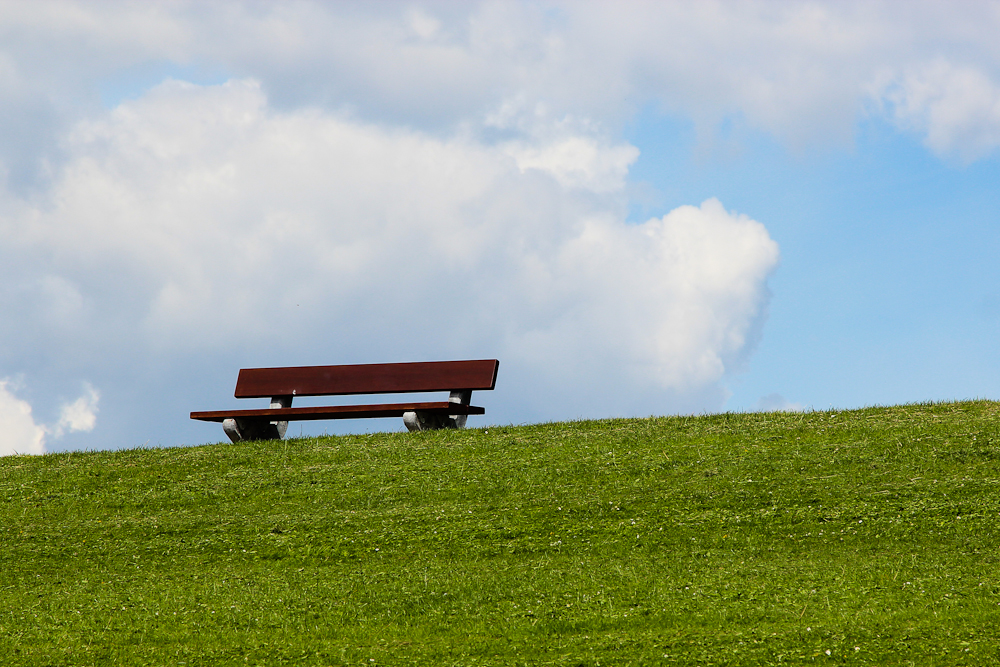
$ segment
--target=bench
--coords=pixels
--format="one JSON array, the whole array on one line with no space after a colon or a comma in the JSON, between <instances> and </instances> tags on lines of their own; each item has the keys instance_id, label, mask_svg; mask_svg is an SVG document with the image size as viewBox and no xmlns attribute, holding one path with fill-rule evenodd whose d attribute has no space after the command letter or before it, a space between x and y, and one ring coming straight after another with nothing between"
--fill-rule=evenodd
<instances>
[{"instance_id":1,"label":"bench","mask_svg":"<svg viewBox=\"0 0 1000 667\"><path fill-rule=\"evenodd\" d=\"M235 398L270 398L270 407L259 409L192 412L191 419L222 423L225 432L232 441L282 439L290 421L360 418L402 417L408 431L464 427L468 416L485 414L484 408L470 405L472 390L493 390L500 362L492 360L480 360L240 369L235 392ZM292 407L293 397L426 392L450 391L448 401L311 407Z\"/></svg>"}]
</instances>

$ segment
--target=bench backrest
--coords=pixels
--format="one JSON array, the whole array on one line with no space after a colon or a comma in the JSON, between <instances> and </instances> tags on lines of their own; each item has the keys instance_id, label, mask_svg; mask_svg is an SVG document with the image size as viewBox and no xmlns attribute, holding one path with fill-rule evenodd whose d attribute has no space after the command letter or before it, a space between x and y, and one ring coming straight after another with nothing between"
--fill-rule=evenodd
<instances>
[{"instance_id":1,"label":"bench backrest","mask_svg":"<svg viewBox=\"0 0 1000 667\"><path fill-rule=\"evenodd\" d=\"M304 396L366 394L475 390L492 390L495 385L499 362L493 359L485 360L348 365L245 369L240 370L235 393L236 398L257 398L293 395Z\"/></svg>"}]
</instances>

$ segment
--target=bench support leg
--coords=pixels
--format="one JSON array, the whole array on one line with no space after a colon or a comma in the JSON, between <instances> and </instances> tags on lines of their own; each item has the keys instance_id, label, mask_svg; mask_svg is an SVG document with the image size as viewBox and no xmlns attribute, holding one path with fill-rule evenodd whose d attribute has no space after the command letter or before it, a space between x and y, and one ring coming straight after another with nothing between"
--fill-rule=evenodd
<instances>
[{"instance_id":1,"label":"bench support leg","mask_svg":"<svg viewBox=\"0 0 1000 667\"><path fill-rule=\"evenodd\" d=\"M233 442L281 439L277 426L273 423L257 420L235 419L226 419L223 423L223 429Z\"/></svg>"},{"instance_id":2,"label":"bench support leg","mask_svg":"<svg viewBox=\"0 0 1000 667\"><path fill-rule=\"evenodd\" d=\"M224 420L222 423L224 431L231 441L235 443L242 441L243 438L235 419L230 418Z\"/></svg>"},{"instance_id":3,"label":"bench support leg","mask_svg":"<svg viewBox=\"0 0 1000 667\"><path fill-rule=\"evenodd\" d=\"M412 411L403 413L403 420L405 425L410 432L430 430L436 430L444 428L455 428L454 424L450 424L450 417L431 413L416 411Z\"/></svg>"},{"instance_id":4,"label":"bench support leg","mask_svg":"<svg viewBox=\"0 0 1000 667\"><path fill-rule=\"evenodd\" d=\"M288 408L292 406L293 395L286 395L284 396L277 396L271 398L270 408L274 409L281 408ZM269 423L275 427L277 434L277 439L281 439L284 438L288 425L288 421L278 421Z\"/></svg>"},{"instance_id":5,"label":"bench support leg","mask_svg":"<svg viewBox=\"0 0 1000 667\"><path fill-rule=\"evenodd\" d=\"M404 424L410 432L451 428L452 429L460 429L465 427L468 415L441 415L417 411L415 412L405 412L403 416ZM461 405L470 405L472 391L451 391L449 398L449 402Z\"/></svg>"},{"instance_id":6,"label":"bench support leg","mask_svg":"<svg viewBox=\"0 0 1000 667\"><path fill-rule=\"evenodd\" d=\"M469 405L471 401L472 390L464 391L451 391L449 397L449 402L461 405ZM461 429L465 427L467 421L468 415L449 415L449 419L453 422L455 428Z\"/></svg>"},{"instance_id":7,"label":"bench support leg","mask_svg":"<svg viewBox=\"0 0 1000 667\"><path fill-rule=\"evenodd\" d=\"M265 422L258 420L234 419L225 419L223 423L223 428L227 436L235 443L243 441L260 440L274 440L283 438L287 430L288 421ZM282 408L291 407L292 396L278 396L271 399L270 408Z\"/></svg>"}]
</instances>

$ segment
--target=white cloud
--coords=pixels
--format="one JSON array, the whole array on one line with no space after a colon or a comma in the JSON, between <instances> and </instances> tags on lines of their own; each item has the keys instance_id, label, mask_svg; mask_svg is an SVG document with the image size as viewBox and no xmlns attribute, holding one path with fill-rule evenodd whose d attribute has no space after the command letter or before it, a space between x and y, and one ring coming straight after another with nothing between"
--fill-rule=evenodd
<instances>
[{"instance_id":1,"label":"white cloud","mask_svg":"<svg viewBox=\"0 0 1000 667\"><path fill-rule=\"evenodd\" d=\"M623 376L640 386L652 386L680 392L694 391L720 381L731 363L748 350L748 341L754 322L761 317L767 299L765 280L778 261L778 249L761 223L727 212L714 198L697 207L684 206L641 225L626 225L609 218L590 219L579 232L567 237L551 258L539 258L538 266L525 270L525 294L537 291L540 308L522 320L531 323L518 347L566 368L582 363L606 377Z\"/></svg>"},{"instance_id":2,"label":"white cloud","mask_svg":"<svg viewBox=\"0 0 1000 667\"><path fill-rule=\"evenodd\" d=\"M99 392L87 382L83 395L75 401L61 406L59 422L52 426L36 423L29 403L17 397L13 392L13 382L8 378L0 380L0 456L19 454L45 454L46 439L49 434L57 439L70 432L92 430L96 423L97 404L99 399Z\"/></svg>"},{"instance_id":3,"label":"white cloud","mask_svg":"<svg viewBox=\"0 0 1000 667\"><path fill-rule=\"evenodd\" d=\"M575 136L541 146L524 142L512 142L504 145L504 150L513 157L521 170L536 169L550 173L564 186L585 188L600 193L616 191L623 189L629 166L638 158L639 151L633 145L602 147L593 138Z\"/></svg>"},{"instance_id":4,"label":"white cloud","mask_svg":"<svg viewBox=\"0 0 1000 667\"><path fill-rule=\"evenodd\" d=\"M0 456L6 456L16 454L39 454L44 453L44 448L46 431L44 427L35 423L30 404L16 397L9 388L9 379L0 380Z\"/></svg>"},{"instance_id":5,"label":"white cloud","mask_svg":"<svg viewBox=\"0 0 1000 667\"><path fill-rule=\"evenodd\" d=\"M895 120L900 126L923 134L927 146L939 156L955 157L967 163L989 155L1000 145L1000 85L980 69L968 66L959 66L941 58L930 64L908 71L887 87L883 95Z\"/></svg>"},{"instance_id":6,"label":"white cloud","mask_svg":"<svg viewBox=\"0 0 1000 667\"><path fill-rule=\"evenodd\" d=\"M726 119L769 133L796 147L850 141L858 118L870 100L882 100L879 84L888 78L901 83L900 113L938 151L978 157L995 135L994 91L1000 83L1000 53L994 47L1000 12L994 3L910 2L902 12L896 2L762 2L634 3L625 8L604 2L414 4L250 3L234 1L206 3L148 3L8 2L0 13L0 112L6 120L1 150L10 156L57 155L39 127L60 127L100 105L95 90L116 79L142 78L161 65L258 79L275 105L285 109L312 105L353 112L379 122L438 131L502 116L511 99L546 108L552 117L580 113L614 127L650 102L693 120L707 136ZM951 53L953 79L932 64Z\"/></svg>"},{"instance_id":7,"label":"white cloud","mask_svg":"<svg viewBox=\"0 0 1000 667\"><path fill-rule=\"evenodd\" d=\"M93 430L96 424L96 414L98 410L99 393L90 383L85 383L84 394L73 402L62 406L58 422L48 430L55 438L59 438L68 432L81 431L88 432Z\"/></svg>"},{"instance_id":8,"label":"white cloud","mask_svg":"<svg viewBox=\"0 0 1000 667\"><path fill-rule=\"evenodd\" d=\"M547 409L601 414L604 393L642 395L633 408L660 412L677 408L670 396L710 389L752 348L753 333L767 303L766 279L777 263L778 249L761 224L726 210L714 199L638 225L625 224L621 193L635 147L563 131L533 145L528 158L512 159L510 146L372 125L317 110L279 111L271 108L256 81L238 79L216 87L170 81L101 118L81 123L63 145L68 158L47 199L0 221L0 231L26 256L52 257L70 279L51 280L60 310L82 318L90 310L111 314L90 326L122 340L143 341L131 354L170 354L272 345L290 336L327 352L328 333L335 330L340 359L372 346L381 359L498 354L523 399ZM87 426L96 407L96 392L80 400L55 429ZM566 144L583 146L583 159L562 159ZM544 387L561 386L559 397L546 396Z\"/></svg>"},{"instance_id":9,"label":"white cloud","mask_svg":"<svg viewBox=\"0 0 1000 667\"><path fill-rule=\"evenodd\" d=\"M801 412L805 409L802 404L791 402L778 393L772 393L760 398L756 404L755 411L760 412Z\"/></svg>"}]
</instances>

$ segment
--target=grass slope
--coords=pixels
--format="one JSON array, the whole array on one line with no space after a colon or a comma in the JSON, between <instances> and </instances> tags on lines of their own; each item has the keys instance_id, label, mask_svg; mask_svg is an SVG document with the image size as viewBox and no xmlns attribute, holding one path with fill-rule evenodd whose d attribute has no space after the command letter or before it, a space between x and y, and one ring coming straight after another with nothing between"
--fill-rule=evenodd
<instances>
[{"instance_id":1,"label":"grass slope","mask_svg":"<svg viewBox=\"0 0 1000 667\"><path fill-rule=\"evenodd\" d=\"M5 458L0 461L0 657L3 664L130 664L515 665L793 664L807 662L952 665L1000 663L995 629L1000 626L1000 470L999 403L981 401L797 414L749 414L580 422L448 432L332 437L279 442Z\"/></svg>"}]
</instances>

